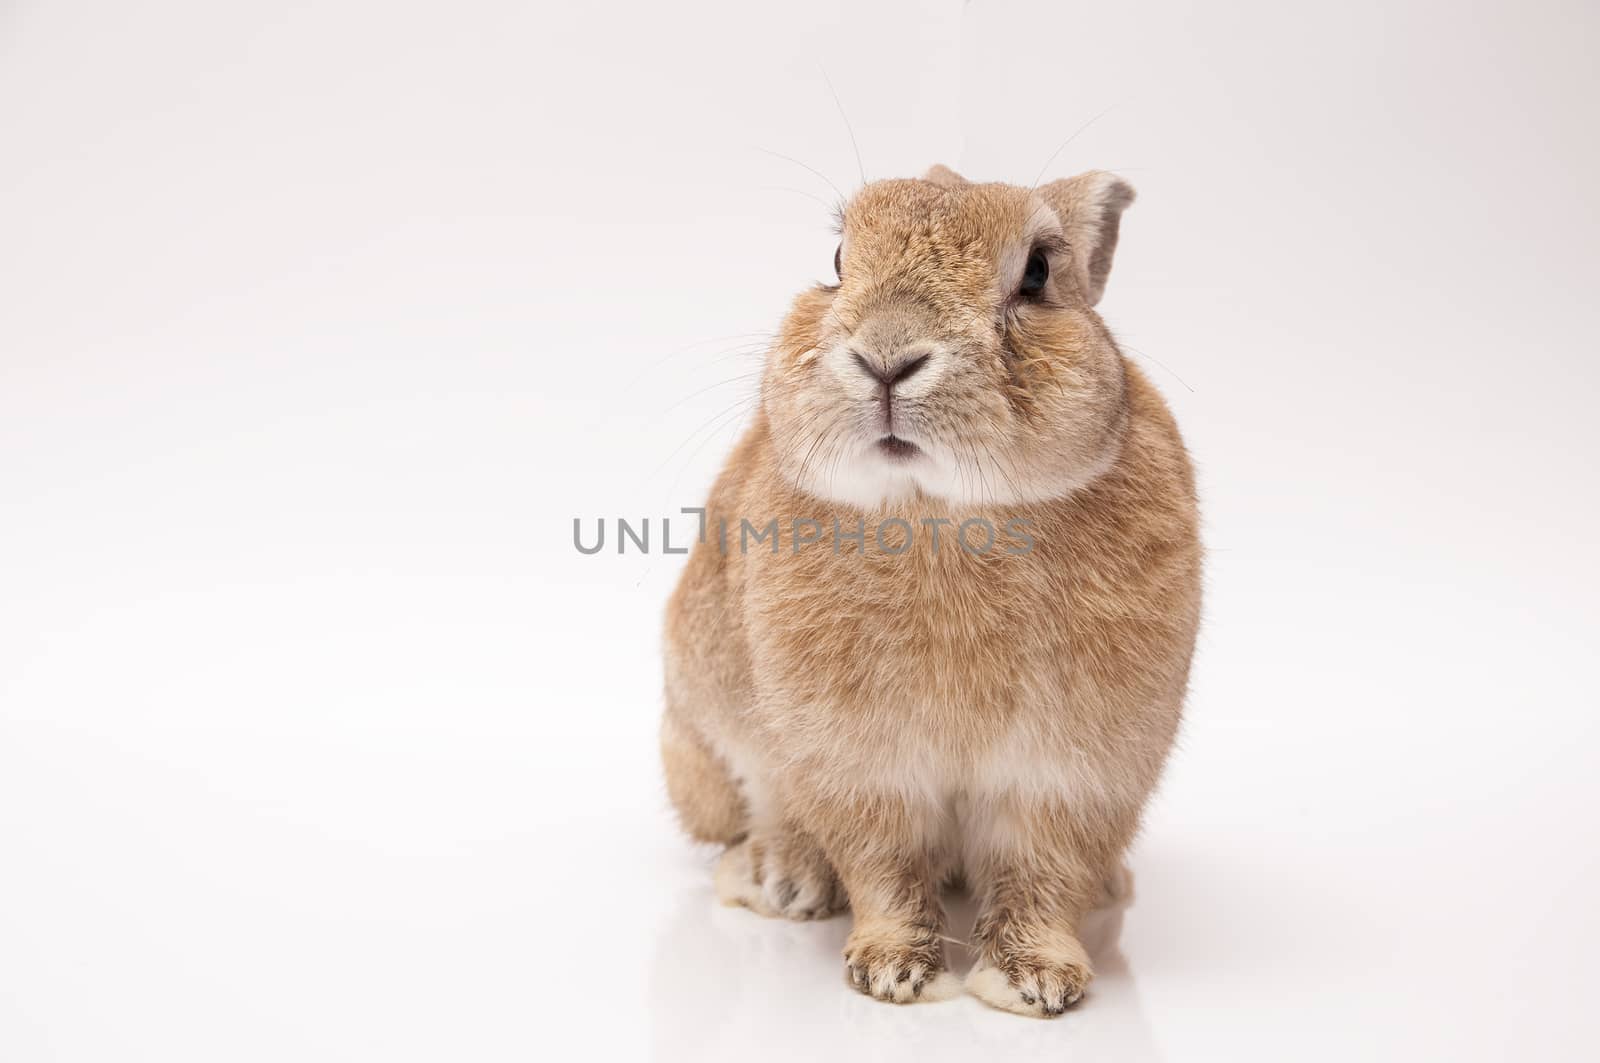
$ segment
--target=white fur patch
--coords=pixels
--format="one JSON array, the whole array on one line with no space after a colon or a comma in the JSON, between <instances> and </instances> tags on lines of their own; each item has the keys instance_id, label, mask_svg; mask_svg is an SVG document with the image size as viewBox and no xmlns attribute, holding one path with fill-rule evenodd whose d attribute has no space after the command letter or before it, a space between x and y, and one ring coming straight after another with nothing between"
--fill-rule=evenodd
<instances>
[{"instance_id":1,"label":"white fur patch","mask_svg":"<svg viewBox=\"0 0 1600 1063\"><path fill-rule=\"evenodd\" d=\"M988 751L987 755L976 767L972 784L978 794L1007 792L1068 803L1101 807L1116 801L1118 787L1107 777L1104 766L1082 751L1058 746L1055 742L1025 726L1016 726Z\"/></svg>"},{"instance_id":2,"label":"white fur patch","mask_svg":"<svg viewBox=\"0 0 1600 1063\"><path fill-rule=\"evenodd\" d=\"M734 907L747 907L765 915L765 902L761 889L753 880L749 848L746 842L726 849L719 860L714 873L714 888L719 901L724 905Z\"/></svg>"},{"instance_id":3,"label":"white fur patch","mask_svg":"<svg viewBox=\"0 0 1600 1063\"><path fill-rule=\"evenodd\" d=\"M881 1001L898 1004L931 1003L947 1001L963 994L962 980L950 971L942 971L927 977L925 969L919 965L912 968L908 975L902 979L900 969L893 966L886 967L877 973L868 984L863 993Z\"/></svg>"},{"instance_id":4,"label":"white fur patch","mask_svg":"<svg viewBox=\"0 0 1600 1063\"><path fill-rule=\"evenodd\" d=\"M1000 969L980 964L970 972L965 982L965 989L986 1003L1001 1010L1032 1017L1053 1017L1082 998L1083 992L1079 987L1064 994L1057 988L1053 997L1036 984L1014 985Z\"/></svg>"},{"instance_id":5,"label":"white fur patch","mask_svg":"<svg viewBox=\"0 0 1600 1063\"><path fill-rule=\"evenodd\" d=\"M994 1007L1019 1014L1037 1016L1042 1013L1036 998L1032 1003L1025 1002L1019 990L1009 982L1005 975L996 968L979 966L970 972L965 982L965 988L975 996Z\"/></svg>"},{"instance_id":6,"label":"white fur patch","mask_svg":"<svg viewBox=\"0 0 1600 1063\"><path fill-rule=\"evenodd\" d=\"M963 989L961 978L948 970L934 976L925 983L920 993L913 998L902 1001L897 998L896 1002L913 1002L920 1003L941 1002L956 998L962 994Z\"/></svg>"}]
</instances>

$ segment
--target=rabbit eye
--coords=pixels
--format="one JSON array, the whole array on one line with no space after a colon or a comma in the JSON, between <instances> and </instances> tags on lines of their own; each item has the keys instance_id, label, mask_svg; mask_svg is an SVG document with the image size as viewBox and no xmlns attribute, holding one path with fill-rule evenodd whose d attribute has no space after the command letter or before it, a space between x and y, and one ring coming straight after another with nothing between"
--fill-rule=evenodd
<instances>
[{"instance_id":1,"label":"rabbit eye","mask_svg":"<svg viewBox=\"0 0 1600 1063\"><path fill-rule=\"evenodd\" d=\"M842 242L836 249L833 262L836 275L842 281Z\"/></svg>"},{"instance_id":2,"label":"rabbit eye","mask_svg":"<svg viewBox=\"0 0 1600 1063\"><path fill-rule=\"evenodd\" d=\"M1036 248L1031 252L1026 263L1019 291L1020 296L1034 298L1041 294L1049 277L1049 264L1048 257L1042 249Z\"/></svg>"}]
</instances>

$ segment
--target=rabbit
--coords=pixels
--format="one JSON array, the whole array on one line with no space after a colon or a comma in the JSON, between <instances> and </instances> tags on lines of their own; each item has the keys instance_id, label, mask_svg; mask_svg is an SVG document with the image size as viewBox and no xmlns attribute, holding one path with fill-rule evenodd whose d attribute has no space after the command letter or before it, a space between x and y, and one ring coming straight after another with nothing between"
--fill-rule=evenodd
<instances>
[{"instance_id":1,"label":"rabbit","mask_svg":"<svg viewBox=\"0 0 1600 1063\"><path fill-rule=\"evenodd\" d=\"M1124 874L1122 861L1179 727L1200 612L1202 559L1192 464L1164 399L1119 349L1097 313L1132 187L1098 170L1032 188L968 181L941 165L922 178L868 182L841 208L835 282L798 295L765 359L757 411L712 488L696 543L667 606L661 747L668 795L689 836L724 847L713 877L719 900L769 916L804 920L852 912L844 959L847 985L883 1001L909 1003L968 993L1020 1015L1057 1016L1084 995L1092 967L1076 928ZM958 883L975 897L974 963L963 981L946 966L941 890Z\"/></svg>"}]
</instances>

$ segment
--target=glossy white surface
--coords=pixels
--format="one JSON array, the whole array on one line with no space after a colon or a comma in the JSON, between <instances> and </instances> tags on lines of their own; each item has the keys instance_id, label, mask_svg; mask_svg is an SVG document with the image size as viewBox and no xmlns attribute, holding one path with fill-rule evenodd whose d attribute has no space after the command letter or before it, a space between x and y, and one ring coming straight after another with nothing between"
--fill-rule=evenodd
<instances>
[{"instance_id":1,"label":"glossy white surface","mask_svg":"<svg viewBox=\"0 0 1600 1063\"><path fill-rule=\"evenodd\" d=\"M1596 258L1600 243L1593 6L1351 3L1334 8L1004 4L535 6L491 3L12 3L0 24L0 983L0 1060L671 1059L1551 1060L1600 1058L1595 650ZM1211 557L1206 621L1182 743L1134 854L1137 900L1091 928L1098 978L1084 1004L1050 1024L987 1011L972 1000L896 1009L846 991L837 953L848 924L780 925L713 904L709 864L671 825L655 762L658 615L682 558L577 554L572 518L661 517L698 502L748 408L761 342L794 291L831 271L826 184L787 154L849 188L857 163L818 62L839 90L870 175L909 174L942 160L979 177L1028 182L1067 135L1110 105L1047 169L1120 168L1138 187L1103 310L1171 401L1199 462Z\"/></svg>"}]
</instances>

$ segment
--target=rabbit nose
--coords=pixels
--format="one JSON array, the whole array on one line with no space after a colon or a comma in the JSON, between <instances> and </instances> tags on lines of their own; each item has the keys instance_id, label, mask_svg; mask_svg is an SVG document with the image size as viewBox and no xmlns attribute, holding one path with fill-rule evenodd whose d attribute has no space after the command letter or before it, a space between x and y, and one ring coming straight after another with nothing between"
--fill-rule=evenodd
<instances>
[{"instance_id":1,"label":"rabbit nose","mask_svg":"<svg viewBox=\"0 0 1600 1063\"><path fill-rule=\"evenodd\" d=\"M858 366L867 374L886 388L891 388L896 384L909 378L925 366L931 356L926 352L913 352L896 355L884 362L869 358L852 349L851 355Z\"/></svg>"}]
</instances>

